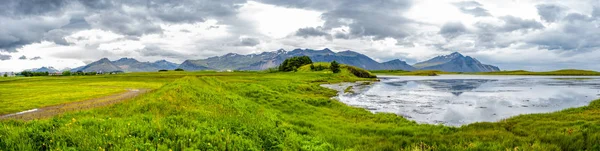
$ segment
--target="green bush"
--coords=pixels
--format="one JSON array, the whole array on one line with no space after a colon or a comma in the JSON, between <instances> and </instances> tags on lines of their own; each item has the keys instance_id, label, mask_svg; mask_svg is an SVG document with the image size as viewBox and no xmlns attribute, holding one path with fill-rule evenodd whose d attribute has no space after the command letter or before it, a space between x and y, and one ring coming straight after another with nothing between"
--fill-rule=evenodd
<instances>
[{"instance_id":1,"label":"green bush","mask_svg":"<svg viewBox=\"0 0 600 151\"><path fill-rule=\"evenodd\" d=\"M376 76L366 70L356 67L352 66L351 66L345 66L352 74L358 77L365 78L376 78ZM332 65L333 67L333 64Z\"/></svg>"},{"instance_id":2,"label":"green bush","mask_svg":"<svg viewBox=\"0 0 600 151\"><path fill-rule=\"evenodd\" d=\"M40 72L26 71L22 71L20 74L26 77L41 76L47 76L50 74L47 72Z\"/></svg>"},{"instance_id":3,"label":"green bush","mask_svg":"<svg viewBox=\"0 0 600 151\"><path fill-rule=\"evenodd\" d=\"M62 74L62 76L70 76L71 74L71 72L69 71L63 71Z\"/></svg>"},{"instance_id":4,"label":"green bush","mask_svg":"<svg viewBox=\"0 0 600 151\"><path fill-rule=\"evenodd\" d=\"M342 70L340 70L340 66L339 63L335 62L337 61L332 61L330 66L330 70L334 73L338 73Z\"/></svg>"},{"instance_id":5,"label":"green bush","mask_svg":"<svg viewBox=\"0 0 600 151\"><path fill-rule=\"evenodd\" d=\"M184 69L178 68L173 71L184 71Z\"/></svg>"},{"instance_id":6,"label":"green bush","mask_svg":"<svg viewBox=\"0 0 600 151\"><path fill-rule=\"evenodd\" d=\"M326 66L320 65L320 64L315 66L314 64L311 64L310 69L311 67L311 71L322 71L328 69L328 67Z\"/></svg>"},{"instance_id":7,"label":"green bush","mask_svg":"<svg viewBox=\"0 0 600 151\"><path fill-rule=\"evenodd\" d=\"M298 69L299 68L304 65L311 64L313 63L311 59L307 56L302 56L298 57L292 57L285 60L284 61L279 67L279 71L287 72L292 71L297 71Z\"/></svg>"},{"instance_id":8,"label":"green bush","mask_svg":"<svg viewBox=\"0 0 600 151\"><path fill-rule=\"evenodd\" d=\"M159 72L167 72L169 70L163 69L161 70L157 71Z\"/></svg>"}]
</instances>

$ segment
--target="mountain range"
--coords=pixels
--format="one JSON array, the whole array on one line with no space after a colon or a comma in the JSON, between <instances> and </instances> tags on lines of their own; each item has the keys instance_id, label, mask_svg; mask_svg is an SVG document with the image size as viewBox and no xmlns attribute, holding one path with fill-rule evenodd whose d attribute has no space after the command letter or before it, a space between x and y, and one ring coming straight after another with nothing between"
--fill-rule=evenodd
<instances>
[{"instance_id":1,"label":"mountain range","mask_svg":"<svg viewBox=\"0 0 600 151\"><path fill-rule=\"evenodd\" d=\"M327 48L322 50L302 49L295 49L291 51L287 51L282 49L271 52L265 52L258 54L241 55L239 54L231 53L221 56L212 57L198 60L187 60L183 62L179 68L187 70L205 70L209 69L222 70L263 70L275 67L282 63L285 59L296 56L309 56L313 62L330 62L334 60L340 63L359 67L371 70L413 70L417 69L409 65L405 61L396 60L380 63L365 55L352 51L334 52Z\"/></svg>"},{"instance_id":2,"label":"mountain range","mask_svg":"<svg viewBox=\"0 0 600 151\"><path fill-rule=\"evenodd\" d=\"M171 70L175 69L180 65L175 63L169 62L165 60L161 60L154 62L139 62L138 60L131 58L122 58L118 60L112 61L106 58L101 59L91 63L87 65L71 69L71 72L83 71L84 72L109 72L114 71L137 72L145 72L163 70Z\"/></svg>"},{"instance_id":3,"label":"mountain range","mask_svg":"<svg viewBox=\"0 0 600 151\"><path fill-rule=\"evenodd\" d=\"M464 56L457 52L455 52L449 55L438 56L426 61L417 63L413 65L416 68L424 70L438 70L450 72L482 72L501 71L498 67L490 65L483 64L476 59L469 56Z\"/></svg>"},{"instance_id":4,"label":"mountain range","mask_svg":"<svg viewBox=\"0 0 600 151\"><path fill-rule=\"evenodd\" d=\"M114 61L104 58L81 67L71 69L72 72L81 71L87 72L94 71L99 71L108 72L113 71L140 72L157 71L162 69L171 70L178 68L186 70L263 70L270 68L276 67L288 58L296 56L307 56L311 58L313 62L329 62L334 61L370 70L404 70L408 71L417 70L439 70L453 72L481 72L500 71L498 67L481 63L476 59L469 56L464 56L457 52L448 55L438 56L428 60L411 65L398 59L380 63L363 54L349 50L338 52L334 52L326 48L322 50L304 49L295 49L291 51L280 49L276 51L244 55L233 53L229 53L225 55L196 60L185 60L182 64L178 64L162 60L154 62L140 62L132 58L122 58Z\"/></svg>"}]
</instances>

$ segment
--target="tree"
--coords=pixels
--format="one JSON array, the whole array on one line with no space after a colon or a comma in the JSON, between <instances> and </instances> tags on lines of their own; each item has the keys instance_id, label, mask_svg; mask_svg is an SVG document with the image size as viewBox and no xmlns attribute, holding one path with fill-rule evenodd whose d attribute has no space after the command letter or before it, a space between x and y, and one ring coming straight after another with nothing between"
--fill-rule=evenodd
<instances>
[{"instance_id":1,"label":"tree","mask_svg":"<svg viewBox=\"0 0 600 151\"><path fill-rule=\"evenodd\" d=\"M173 71L184 71L184 69L178 68Z\"/></svg>"},{"instance_id":2,"label":"tree","mask_svg":"<svg viewBox=\"0 0 600 151\"><path fill-rule=\"evenodd\" d=\"M71 74L71 72L69 71L63 71L62 74L62 76L70 76Z\"/></svg>"},{"instance_id":3,"label":"tree","mask_svg":"<svg viewBox=\"0 0 600 151\"><path fill-rule=\"evenodd\" d=\"M279 67L279 71L289 72L290 71L297 71L297 69L304 65L311 64L312 64L312 60L307 56L300 56L298 57L292 57L285 60L284 61Z\"/></svg>"},{"instance_id":4,"label":"tree","mask_svg":"<svg viewBox=\"0 0 600 151\"><path fill-rule=\"evenodd\" d=\"M332 61L334 62L331 62L330 69L333 73L338 73L341 71L340 68L339 62L338 64L336 61Z\"/></svg>"},{"instance_id":5,"label":"tree","mask_svg":"<svg viewBox=\"0 0 600 151\"><path fill-rule=\"evenodd\" d=\"M7 73L4 73L3 77L8 77Z\"/></svg>"}]
</instances>

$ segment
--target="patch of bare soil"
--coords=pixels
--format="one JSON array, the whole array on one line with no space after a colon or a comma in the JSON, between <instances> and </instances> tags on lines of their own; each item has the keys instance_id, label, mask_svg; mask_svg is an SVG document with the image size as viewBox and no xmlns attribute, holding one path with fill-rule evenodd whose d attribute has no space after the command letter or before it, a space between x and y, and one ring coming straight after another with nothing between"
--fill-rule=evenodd
<instances>
[{"instance_id":1,"label":"patch of bare soil","mask_svg":"<svg viewBox=\"0 0 600 151\"><path fill-rule=\"evenodd\" d=\"M131 89L126 92L118 94L83 101L68 103L57 105L44 107L30 110L12 114L0 115L0 120L9 119L31 120L38 119L47 118L67 112L77 111L106 106L110 105L132 98L149 91L148 89Z\"/></svg>"}]
</instances>

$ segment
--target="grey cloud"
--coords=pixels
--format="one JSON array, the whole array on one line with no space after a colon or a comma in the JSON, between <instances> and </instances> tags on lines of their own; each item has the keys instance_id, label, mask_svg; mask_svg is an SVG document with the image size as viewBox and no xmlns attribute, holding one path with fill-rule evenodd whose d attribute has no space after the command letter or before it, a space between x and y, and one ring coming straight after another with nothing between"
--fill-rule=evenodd
<instances>
[{"instance_id":1,"label":"grey cloud","mask_svg":"<svg viewBox=\"0 0 600 151\"><path fill-rule=\"evenodd\" d=\"M63 45L69 44L64 37L80 30L92 28L97 28L110 31L128 36L138 37L145 34L156 33L163 32L158 23L163 22L177 23L186 22L202 22L208 18L215 18L233 16L237 13L237 9L247 0L223 0L219 1L207 0L127 0L123 1L107 0L4 0L2 5L0 5L0 19L4 23L0 25L0 51L14 52L22 46L43 40L48 40ZM65 23L65 19L72 19Z\"/></svg>"},{"instance_id":2,"label":"grey cloud","mask_svg":"<svg viewBox=\"0 0 600 151\"><path fill-rule=\"evenodd\" d=\"M2 20L2 23L0 23L0 51L14 52L23 45L29 44L34 42L38 42L43 38L45 33L53 29L59 28L65 24L66 20L58 18L29 17L21 19L15 19L3 17L0 16L0 20Z\"/></svg>"},{"instance_id":3,"label":"grey cloud","mask_svg":"<svg viewBox=\"0 0 600 151\"><path fill-rule=\"evenodd\" d=\"M589 17L586 15L581 14L577 13L571 13L569 14L562 19L569 22L578 21L591 21L592 19L593 18Z\"/></svg>"},{"instance_id":4,"label":"grey cloud","mask_svg":"<svg viewBox=\"0 0 600 151\"><path fill-rule=\"evenodd\" d=\"M557 5L549 4L539 4L541 5L536 5L537 10L542 20L549 22L554 22L560 19L562 12L565 9L562 7Z\"/></svg>"},{"instance_id":5,"label":"grey cloud","mask_svg":"<svg viewBox=\"0 0 600 151\"><path fill-rule=\"evenodd\" d=\"M0 60L3 60L1 61L5 60L9 60L13 57L10 55L6 55L0 54Z\"/></svg>"},{"instance_id":6,"label":"grey cloud","mask_svg":"<svg viewBox=\"0 0 600 151\"><path fill-rule=\"evenodd\" d=\"M499 18L504 21L505 24L500 29L506 32L511 32L516 30L533 29L541 29L546 28L542 24L532 19L524 19L512 16L504 16Z\"/></svg>"},{"instance_id":7,"label":"grey cloud","mask_svg":"<svg viewBox=\"0 0 600 151\"><path fill-rule=\"evenodd\" d=\"M338 32L337 31L334 35L335 38L340 39L348 39L351 37L349 35L344 33Z\"/></svg>"},{"instance_id":8,"label":"grey cloud","mask_svg":"<svg viewBox=\"0 0 600 151\"><path fill-rule=\"evenodd\" d=\"M464 2L459 2L453 3L454 5L460 9L463 13L472 15L477 17L490 16L491 16L487 9L482 8L483 5L478 2L474 1L462 1Z\"/></svg>"},{"instance_id":9,"label":"grey cloud","mask_svg":"<svg viewBox=\"0 0 600 151\"><path fill-rule=\"evenodd\" d=\"M32 60L38 60L43 59L39 56L36 56L36 57L29 59Z\"/></svg>"},{"instance_id":10,"label":"grey cloud","mask_svg":"<svg viewBox=\"0 0 600 151\"><path fill-rule=\"evenodd\" d=\"M256 38L241 38L238 44L235 45L238 46L255 46L259 44L260 44L260 40Z\"/></svg>"},{"instance_id":11,"label":"grey cloud","mask_svg":"<svg viewBox=\"0 0 600 151\"><path fill-rule=\"evenodd\" d=\"M113 31L122 34L134 36L140 36L145 34L158 33L162 33L162 28L150 19L142 17L134 17L136 16L117 12L111 12L109 13L99 14L91 16L86 18L87 21L92 27L102 29Z\"/></svg>"},{"instance_id":12,"label":"grey cloud","mask_svg":"<svg viewBox=\"0 0 600 151\"><path fill-rule=\"evenodd\" d=\"M6 16L10 16L33 15L42 15L50 13L60 12L64 6L68 4L68 1L62 0L3 0L0 6L0 15Z\"/></svg>"},{"instance_id":13,"label":"grey cloud","mask_svg":"<svg viewBox=\"0 0 600 151\"><path fill-rule=\"evenodd\" d=\"M439 32L444 38L448 39L452 39L466 33L467 31L466 27L460 22L447 22L449 23L445 23L441 28Z\"/></svg>"},{"instance_id":14,"label":"grey cloud","mask_svg":"<svg viewBox=\"0 0 600 151\"><path fill-rule=\"evenodd\" d=\"M406 25L415 22L402 16L400 12L406 11L413 4L407 0L387 0L373 1L351 0L346 1L343 1L333 9L324 13L322 17L325 21L324 29L329 29L342 26L346 26L350 27L350 35L358 37L371 36L375 39L392 38L403 38L409 35L410 27Z\"/></svg>"},{"instance_id":15,"label":"grey cloud","mask_svg":"<svg viewBox=\"0 0 600 151\"><path fill-rule=\"evenodd\" d=\"M26 60L27 58L27 57L23 55L24 56L19 57L18 59L22 60Z\"/></svg>"},{"instance_id":16,"label":"grey cloud","mask_svg":"<svg viewBox=\"0 0 600 151\"><path fill-rule=\"evenodd\" d=\"M316 27L318 28L312 27L308 27L299 29L298 30L296 33L296 36L304 37L305 38L315 36L326 36L324 37L330 36L330 34L324 31L322 27Z\"/></svg>"},{"instance_id":17,"label":"grey cloud","mask_svg":"<svg viewBox=\"0 0 600 151\"><path fill-rule=\"evenodd\" d=\"M182 54L177 52L163 49L157 46L151 45L149 46L145 46L143 49L136 51L141 54L139 55L146 56L155 56L171 58L180 58L186 56Z\"/></svg>"},{"instance_id":18,"label":"grey cloud","mask_svg":"<svg viewBox=\"0 0 600 151\"><path fill-rule=\"evenodd\" d=\"M600 19L600 6L595 6L593 9L592 13L592 17L598 19Z\"/></svg>"},{"instance_id":19,"label":"grey cloud","mask_svg":"<svg viewBox=\"0 0 600 151\"><path fill-rule=\"evenodd\" d=\"M600 30L596 23L588 21L582 20L571 20L573 21L561 23L564 24L557 29L547 30L541 33L534 35L527 40L528 43L541 46L543 48L554 50L563 50L584 51L588 51L597 50L600 46L600 41L597 40L600 39Z\"/></svg>"},{"instance_id":20,"label":"grey cloud","mask_svg":"<svg viewBox=\"0 0 600 151\"><path fill-rule=\"evenodd\" d=\"M298 8L316 10L328 10L334 7L340 3L332 0L260 0L260 2L265 3L281 6L294 8Z\"/></svg>"}]
</instances>

